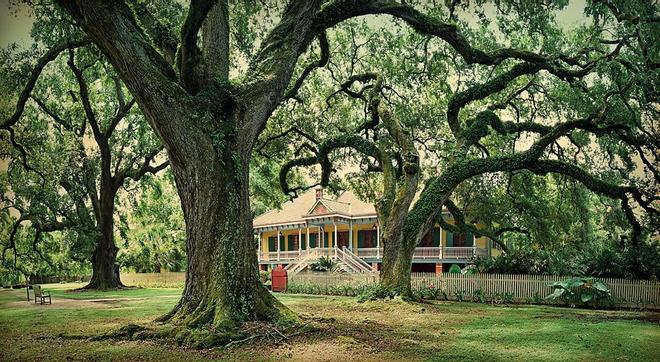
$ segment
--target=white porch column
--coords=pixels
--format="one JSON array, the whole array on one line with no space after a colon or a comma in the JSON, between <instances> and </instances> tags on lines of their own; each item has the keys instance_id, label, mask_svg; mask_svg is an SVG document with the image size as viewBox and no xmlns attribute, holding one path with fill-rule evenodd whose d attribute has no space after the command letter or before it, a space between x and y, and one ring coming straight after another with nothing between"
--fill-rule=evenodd
<instances>
[{"instance_id":1,"label":"white porch column","mask_svg":"<svg viewBox=\"0 0 660 362\"><path fill-rule=\"evenodd\" d=\"M443 231L442 226L439 226L440 237L439 244L439 259L442 259L443 257L443 246L445 243L443 240Z\"/></svg>"},{"instance_id":2,"label":"white porch column","mask_svg":"<svg viewBox=\"0 0 660 362\"><path fill-rule=\"evenodd\" d=\"M261 256L262 258L261 252L262 236L262 232L259 232L258 235L258 260L261 261Z\"/></svg>"},{"instance_id":3,"label":"white porch column","mask_svg":"<svg viewBox=\"0 0 660 362\"><path fill-rule=\"evenodd\" d=\"M351 219L349 222L349 250L353 251L353 222Z\"/></svg>"},{"instance_id":4,"label":"white porch column","mask_svg":"<svg viewBox=\"0 0 660 362\"><path fill-rule=\"evenodd\" d=\"M309 253L310 247L310 243L309 241L310 237L309 228L307 225L306 232L306 249Z\"/></svg>"},{"instance_id":5,"label":"white porch column","mask_svg":"<svg viewBox=\"0 0 660 362\"><path fill-rule=\"evenodd\" d=\"M301 239L302 233L302 231L299 227L298 240L298 253L300 256L302 249L302 243Z\"/></svg>"},{"instance_id":6,"label":"white porch column","mask_svg":"<svg viewBox=\"0 0 660 362\"><path fill-rule=\"evenodd\" d=\"M380 258L380 228L379 223L376 223L377 237L377 258Z\"/></svg>"},{"instance_id":7,"label":"white porch column","mask_svg":"<svg viewBox=\"0 0 660 362\"><path fill-rule=\"evenodd\" d=\"M277 259L279 262L280 258L280 250L281 246L280 239L280 230L276 230L277 234Z\"/></svg>"},{"instance_id":8,"label":"white porch column","mask_svg":"<svg viewBox=\"0 0 660 362\"><path fill-rule=\"evenodd\" d=\"M338 246L337 237L337 226L335 221L333 221L334 230L333 243L335 258L337 257L337 250Z\"/></svg>"}]
</instances>

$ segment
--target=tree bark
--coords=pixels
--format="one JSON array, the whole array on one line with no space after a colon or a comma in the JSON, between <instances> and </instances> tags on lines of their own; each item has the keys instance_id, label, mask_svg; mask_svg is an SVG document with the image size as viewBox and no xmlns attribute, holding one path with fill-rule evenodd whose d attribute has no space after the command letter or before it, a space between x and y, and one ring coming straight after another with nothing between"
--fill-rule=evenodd
<instances>
[{"instance_id":1,"label":"tree bark","mask_svg":"<svg viewBox=\"0 0 660 362\"><path fill-rule=\"evenodd\" d=\"M166 148L177 186L186 223L186 243L188 266L185 289L181 300L175 308L160 319L185 326L209 325L228 330L245 320L280 321L296 317L264 288L258 277L257 246L254 242L248 190L249 163L253 145L270 115L279 103L299 57L314 37L310 32L313 17L321 1L295 1L288 6L279 25L274 28L251 63L245 83L235 89L222 84L211 84L202 92L188 92L178 83L176 71L151 45L137 25L132 12L123 2L60 0L59 4L70 14L103 52L134 96L144 115ZM196 34L185 41L192 47Z\"/></svg>"},{"instance_id":2,"label":"tree bark","mask_svg":"<svg viewBox=\"0 0 660 362\"><path fill-rule=\"evenodd\" d=\"M100 197L98 203L97 227L98 235L96 246L91 258L92 270L92 277L89 283L82 289L99 289L101 290L119 288L125 286L121 283L119 266L116 261L118 249L114 241L114 218L116 190L114 186L109 167L109 151L103 152L102 150L102 169L100 193ZM104 162L107 157L108 161Z\"/></svg>"},{"instance_id":3,"label":"tree bark","mask_svg":"<svg viewBox=\"0 0 660 362\"><path fill-rule=\"evenodd\" d=\"M96 247L91 257L92 269L92 277L89 284L82 289L96 289L103 290L123 287L120 277L119 266L116 261L117 253L119 249L115 245L112 233L102 232L98 239Z\"/></svg>"},{"instance_id":4,"label":"tree bark","mask_svg":"<svg viewBox=\"0 0 660 362\"><path fill-rule=\"evenodd\" d=\"M185 150L180 150L184 163L172 162L171 166L174 173L186 222L187 239L186 244L188 266L185 287L182 298L177 306L161 320L192 327L211 325L220 330L229 330L244 321L254 320L269 321L280 321L291 312L278 302L260 282L249 200L248 184L249 176L249 155L238 153L238 142L230 142L224 134L207 135L195 131L197 135Z\"/></svg>"},{"instance_id":5,"label":"tree bark","mask_svg":"<svg viewBox=\"0 0 660 362\"><path fill-rule=\"evenodd\" d=\"M411 278L412 252L408 252L402 240L387 240L383 239L383 246L384 244L382 266L380 273L379 281L382 288L396 292L396 294L404 297L408 297L412 295L411 288ZM401 233L398 237L401 238Z\"/></svg>"}]
</instances>

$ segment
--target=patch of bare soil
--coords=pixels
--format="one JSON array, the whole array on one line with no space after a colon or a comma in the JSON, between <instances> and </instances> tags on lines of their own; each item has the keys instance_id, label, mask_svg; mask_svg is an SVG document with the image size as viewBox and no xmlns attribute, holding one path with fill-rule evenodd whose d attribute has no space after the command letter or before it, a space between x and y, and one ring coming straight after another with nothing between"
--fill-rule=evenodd
<instances>
[{"instance_id":1,"label":"patch of bare soil","mask_svg":"<svg viewBox=\"0 0 660 362\"><path fill-rule=\"evenodd\" d=\"M20 301L16 301L5 304L9 308L24 308L28 307L39 308L47 308L51 307L62 308L103 308L107 307L100 303L94 303L90 300L79 300L75 299L63 298L57 297L59 298L53 298L52 304L35 304L33 299L29 302L24 299Z\"/></svg>"},{"instance_id":2,"label":"patch of bare soil","mask_svg":"<svg viewBox=\"0 0 660 362\"><path fill-rule=\"evenodd\" d=\"M16 290L11 293L23 299L5 304L7 308L24 308L28 307L41 308L47 307L66 308L106 308L109 306L114 306L124 301L136 301L145 300L145 298L124 298L120 297L116 298L81 299L77 299L65 298L57 296L52 298L52 304L45 304L35 303L32 294L29 303L26 299L26 296L22 290Z\"/></svg>"},{"instance_id":3,"label":"patch of bare soil","mask_svg":"<svg viewBox=\"0 0 660 362\"><path fill-rule=\"evenodd\" d=\"M110 304L108 305L117 304L123 301L139 301L147 299L145 298L105 298L101 299L93 299L85 300L91 303L93 303Z\"/></svg>"}]
</instances>

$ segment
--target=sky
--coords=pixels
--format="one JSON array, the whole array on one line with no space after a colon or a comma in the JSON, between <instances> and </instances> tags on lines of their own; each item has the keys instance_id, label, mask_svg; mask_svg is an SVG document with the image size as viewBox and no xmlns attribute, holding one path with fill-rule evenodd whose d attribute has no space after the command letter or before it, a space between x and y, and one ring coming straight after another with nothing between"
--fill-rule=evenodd
<instances>
[{"instance_id":1,"label":"sky","mask_svg":"<svg viewBox=\"0 0 660 362\"><path fill-rule=\"evenodd\" d=\"M10 2L13 3L13 1L5 0L0 0L0 48L4 48L13 42L26 45L31 43L30 32L33 21L29 14L29 9L26 5L12 6L10 7Z\"/></svg>"}]
</instances>

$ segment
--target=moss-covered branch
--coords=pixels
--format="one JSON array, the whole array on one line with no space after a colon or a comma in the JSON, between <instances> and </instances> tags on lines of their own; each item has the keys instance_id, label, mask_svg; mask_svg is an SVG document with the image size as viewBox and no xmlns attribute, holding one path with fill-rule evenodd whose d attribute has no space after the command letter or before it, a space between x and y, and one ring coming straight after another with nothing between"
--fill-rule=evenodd
<instances>
[{"instance_id":1,"label":"moss-covered branch","mask_svg":"<svg viewBox=\"0 0 660 362\"><path fill-rule=\"evenodd\" d=\"M138 20L147 33L153 40L155 44L169 64L173 65L175 60L176 52L178 45L177 37L172 33L167 28L147 7L143 2L136 0L129 0L127 2L134 12Z\"/></svg>"},{"instance_id":2,"label":"moss-covered branch","mask_svg":"<svg viewBox=\"0 0 660 362\"><path fill-rule=\"evenodd\" d=\"M226 81L229 79L230 60L229 58L230 50L230 36L229 11L228 0L216 0L215 3L209 11L204 21L202 29L203 35L203 52L205 73L204 75L206 83L210 83L215 80Z\"/></svg>"},{"instance_id":3,"label":"moss-covered branch","mask_svg":"<svg viewBox=\"0 0 660 362\"><path fill-rule=\"evenodd\" d=\"M512 48L502 48L486 51L473 47L462 33L456 24L445 22L433 16L425 14L417 10L411 5L388 0L367 0L363 1L345 0L335 0L325 3L315 18L315 30L319 32L334 26L345 20L355 17L372 14L387 14L402 20L419 33L437 37L445 41L469 64L497 65L508 59L518 59L531 64L541 66L554 74L563 78L577 77L584 74L586 68L592 68L595 64L591 62L581 69L572 69L561 65L558 61L561 57L548 56L529 51ZM614 54L618 53L622 43L614 50ZM612 53L604 55L611 58Z\"/></svg>"},{"instance_id":4,"label":"moss-covered branch","mask_svg":"<svg viewBox=\"0 0 660 362\"><path fill-rule=\"evenodd\" d=\"M286 93L283 98L284 100L288 99L295 98L300 88L306 79L315 69L324 67L328 63L330 56L329 45L326 33L322 31L318 37L320 49L320 55L319 59L307 65L293 85Z\"/></svg>"},{"instance_id":5,"label":"moss-covered branch","mask_svg":"<svg viewBox=\"0 0 660 362\"><path fill-rule=\"evenodd\" d=\"M202 73L201 64L203 60L202 52L198 45L198 33L202 26L210 10L218 0L192 0L181 32L181 44L177 58L177 63L182 84L191 94L195 94L200 90Z\"/></svg>"},{"instance_id":6,"label":"moss-covered branch","mask_svg":"<svg viewBox=\"0 0 660 362\"><path fill-rule=\"evenodd\" d=\"M443 217L438 218L440 224L443 229L455 232L469 232L478 237L486 237L499 245L505 251L509 250L505 243L501 240L500 236L506 232L517 232L526 234L530 233L526 230L515 227L506 227L495 230L487 229L478 227L475 225L466 222L463 214L456 204L451 199L447 199L444 204L453 217L455 224L450 224L445 221Z\"/></svg>"},{"instance_id":7,"label":"moss-covered branch","mask_svg":"<svg viewBox=\"0 0 660 362\"><path fill-rule=\"evenodd\" d=\"M328 185L333 168L329 157L331 152L344 148L351 148L365 155L380 160L380 155L378 147L372 142L356 135L343 135L328 139L319 144L317 152L315 156L306 157L293 159L284 164L281 168L279 176L280 184L282 191L286 194L292 194L295 190L290 187L287 179L290 171L297 167L306 167L318 164L321 166L322 172L319 184L324 187Z\"/></svg>"}]
</instances>

